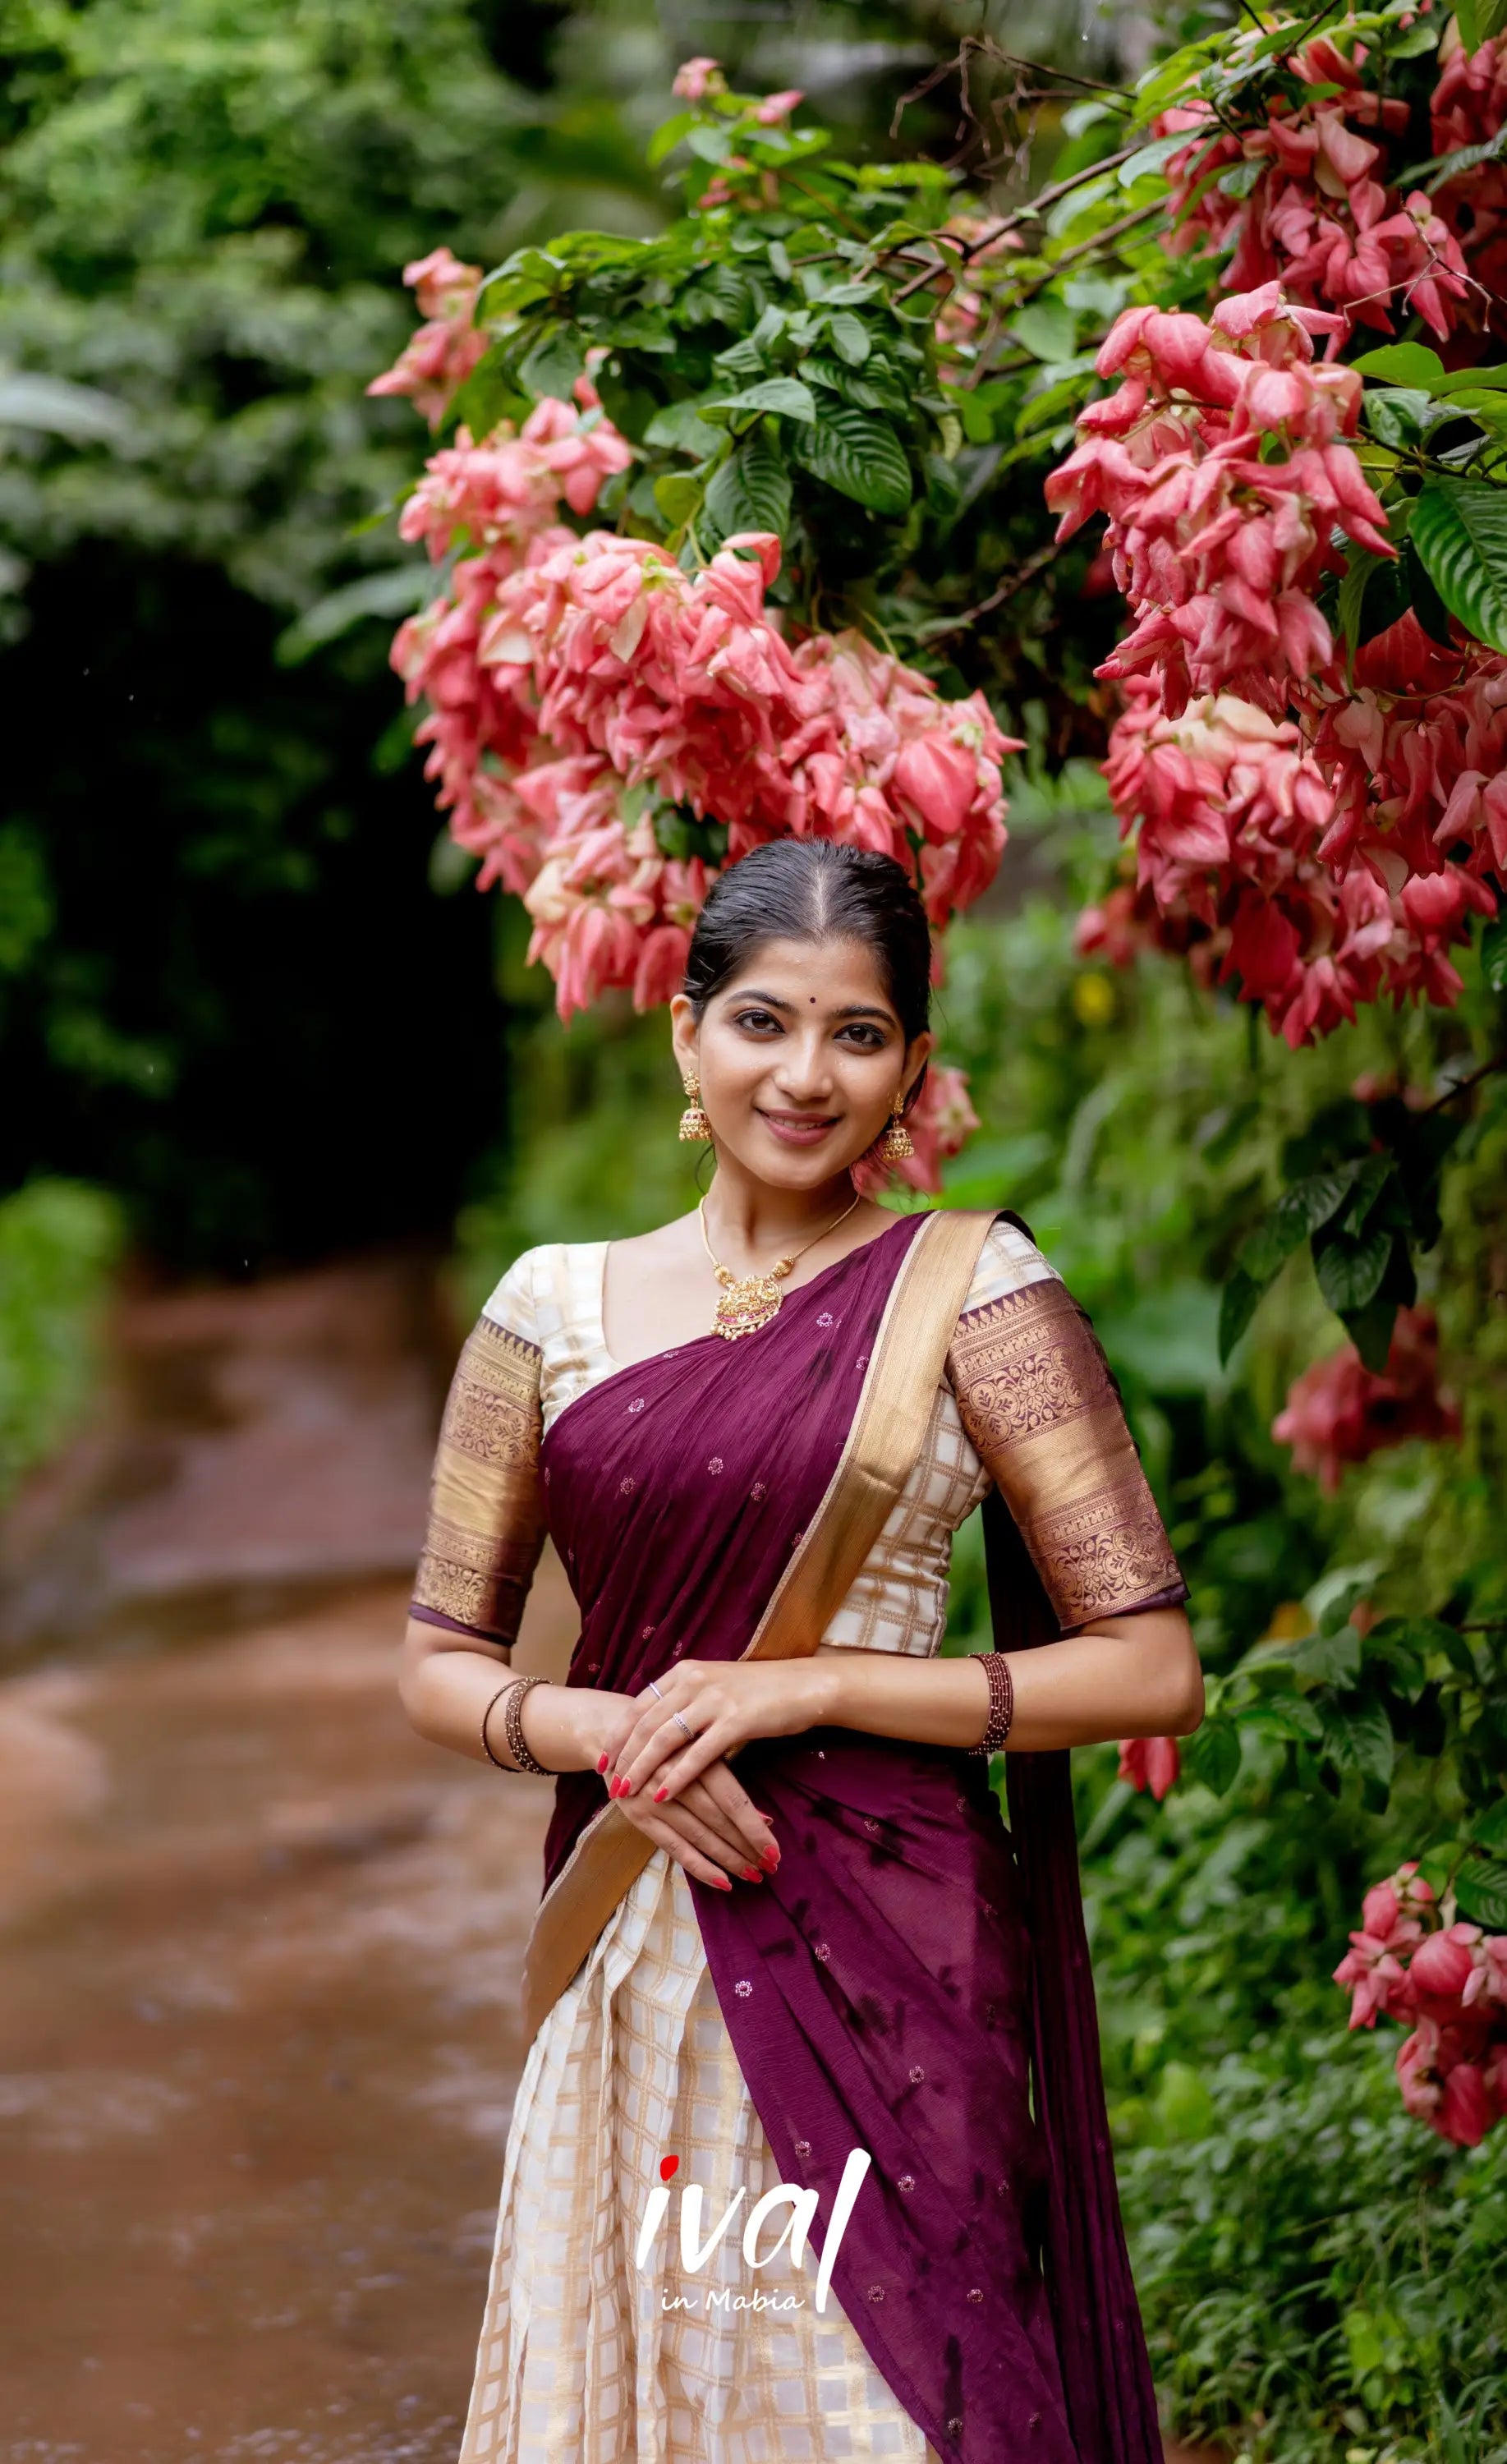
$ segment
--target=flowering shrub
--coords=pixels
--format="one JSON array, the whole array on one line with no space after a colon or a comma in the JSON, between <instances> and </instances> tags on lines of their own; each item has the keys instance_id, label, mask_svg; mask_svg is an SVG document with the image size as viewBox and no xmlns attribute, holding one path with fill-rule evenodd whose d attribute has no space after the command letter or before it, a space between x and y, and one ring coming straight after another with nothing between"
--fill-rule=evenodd
<instances>
[{"instance_id":1,"label":"flowering shrub","mask_svg":"<svg viewBox=\"0 0 1507 2464\"><path fill-rule=\"evenodd\" d=\"M1468 1922L1444 1923L1440 1902L1414 1860L1365 1893L1361 1929L1350 1935L1351 1947L1335 1971L1335 1981L1351 1991L1350 2028L1373 2027L1381 2013L1412 2028L1395 2060L1406 2109L1453 2145L1476 2146L1492 2124L1507 2117L1507 1936Z\"/></svg>"},{"instance_id":2,"label":"flowering shrub","mask_svg":"<svg viewBox=\"0 0 1507 2464\"><path fill-rule=\"evenodd\" d=\"M1078 923L1082 956L1175 955L1215 1007L1238 1000L1266 1014L1284 1068L1383 1001L1449 1009L1507 978L1507 374L1489 360L1501 220L1495 165L1453 160L1504 127L1496 41L1458 45L1444 20L1390 0L1375 13L1212 33L1148 72L1137 93L1074 104L1046 188L1004 212L926 162L841 163L796 94L736 96L711 59L688 61L651 156L679 183L683 209L652 239L567 232L480 277L439 253L412 273L426 326L377 389L414 398L435 433L400 527L433 561L436 595L394 645L450 832L477 860L476 882L522 899L565 1018L619 988L644 1010L672 995L709 882L760 841L808 832L894 854L917 882L939 939L997 872L1016 715L1029 715L1038 803L1052 759L1100 759L1124 842L1116 872ZM1247 1171L1210 1235L1227 1358L1287 1261L1302 1246L1350 1345L1295 1382L1276 1434L1324 1487L1397 1437L1458 1434L1415 1264L1440 1236L1441 1176L1490 1059L1432 1088L1360 1087L1288 1136L1264 1213ZM1399 1751L1444 1755L1466 1807L1485 1801L1501 1688L1452 1595L1438 1618L1388 1613L1387 1578L1365 1576L1210 1671L1210 1715L1192 1740L1125 1740L1121 1779L1161 1802L1183 1771L1221 1795L1275 1748L1300 1791L1352 1791L1373 1815L1386 1805ZM929 1071L901 1178L934 1190L976 1120L961 1071ZM1506 1868L1476 1839L1451 1849L1452 1925L1487 1926ZM1409 2057L1419 2099L1471 2096L1431 2039Z\"/></svg>"},{"instance_id":3,"label":"flowering shrub","mask_svg":"<svg viewBox=\"0 0 1507 2464\"><path fill-rule=\"evenodd\" d=\"M1431 1309L1403 1309L1397 1314L1385 1375L1366 1370L1352 1344L1305 1372L1294 1384L1271 1432L1277 1441L1292 1446L1295 1468L1317 1476L1327 1494L1337 1490L1345 1464L1363 1463L1379 1450L1415 1437L1434 1440L1459 1437L1460 1421L1456 1405L1437 1385L1438 1329Z\"/></svg>"}]
</instances>

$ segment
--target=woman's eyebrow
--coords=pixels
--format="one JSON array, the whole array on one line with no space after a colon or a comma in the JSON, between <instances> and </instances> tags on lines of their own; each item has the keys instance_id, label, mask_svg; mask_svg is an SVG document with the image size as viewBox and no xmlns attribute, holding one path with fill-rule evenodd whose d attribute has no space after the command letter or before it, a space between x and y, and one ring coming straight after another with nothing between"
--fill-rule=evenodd
<instances>
[{"instance_id":1,"label":"woman's eyebrow","mask_svg":"<svg viewBox=\"0 0 1507 2464\"><path fill-rule=\"evenodd\" d=\"M781 997L755 987L745 987L729 996L731 1001L755 1002L769 1008L794 1014L797 1005ZM863 1004L848 1004L830 1012L832 1018L841 1020L864 1018L877 1020L888 1024L898 1023L892 1013L881 1006Z\"/></svg>"}]
</instances>

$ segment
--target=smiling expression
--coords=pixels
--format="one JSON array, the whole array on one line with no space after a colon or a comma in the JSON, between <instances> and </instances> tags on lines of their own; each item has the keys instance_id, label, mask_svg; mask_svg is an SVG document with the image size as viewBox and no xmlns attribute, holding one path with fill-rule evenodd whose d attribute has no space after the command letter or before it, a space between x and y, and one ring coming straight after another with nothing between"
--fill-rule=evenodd
<instances>
[{"instance_id":1,"label":"smiling expression","mask_svg":"<svg viewBox=\"0 0 1507 2464\"><path fill-rule=\"evenodd\" d=\"M777 1186L813 1189L848 1169L882 1133L893 1105L913 1083L934 1042L928 1033L907 1041L872 951L859 941L833 938L818 942L781 938L765 941L707 1004L699 1025L684 995L672 1002L675 1056L683 1070L695 1070L719 1151L729 1151L755 1177Z\"/></svg>"}]
</instances>

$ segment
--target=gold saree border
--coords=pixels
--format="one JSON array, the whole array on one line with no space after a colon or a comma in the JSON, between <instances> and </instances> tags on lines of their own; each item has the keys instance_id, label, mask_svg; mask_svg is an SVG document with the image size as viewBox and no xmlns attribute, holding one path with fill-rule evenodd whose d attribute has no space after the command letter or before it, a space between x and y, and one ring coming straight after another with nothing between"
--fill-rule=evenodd
<instances>
[{"instance_id":1,"label":"gold saree border","mask_svg":"<svg viewBox=\"0 0 1507 2464\"><path fill-rule=\"evenodd\" d=\"M891 1287L850 1428L829 1485L767 1605L742 1659L810 1657L878 1539L919 1455L954 1331L996 1211L938 1210L925 1219ZM530 2044L623 1897L655 1852L655 1844L609 1799L590 1820L536 1910L525 1955L522 1990L525 2042Z\"/></svg>"}]
</instances>

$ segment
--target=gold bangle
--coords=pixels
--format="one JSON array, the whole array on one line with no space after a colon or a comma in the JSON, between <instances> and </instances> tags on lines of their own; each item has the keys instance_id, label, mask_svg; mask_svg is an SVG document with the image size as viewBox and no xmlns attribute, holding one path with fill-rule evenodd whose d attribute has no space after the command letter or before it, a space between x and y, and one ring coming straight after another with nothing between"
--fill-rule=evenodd
<instances>
[{"instance_id":1,"label":"gold bangle","mask_svg":"<svg viewBox=\"0 0 1507 2464\"><path fill-rule=\"evenodd\" d=\"M533 1756L523 1740L520 1716L523 1696L531 1686L549 1682L540 1673L509 1680L491 1699L482 1716L480 1734L485 1753L493 1766L503 1771L521 1771L547 1775L546 1768ZM491 1714L505 1694L510 1697L505 1717L505 1730L508 1747L514 1759L511 1764L501 1761L491 1747L489 1729Z\"/></svg>"}]
</instances>

